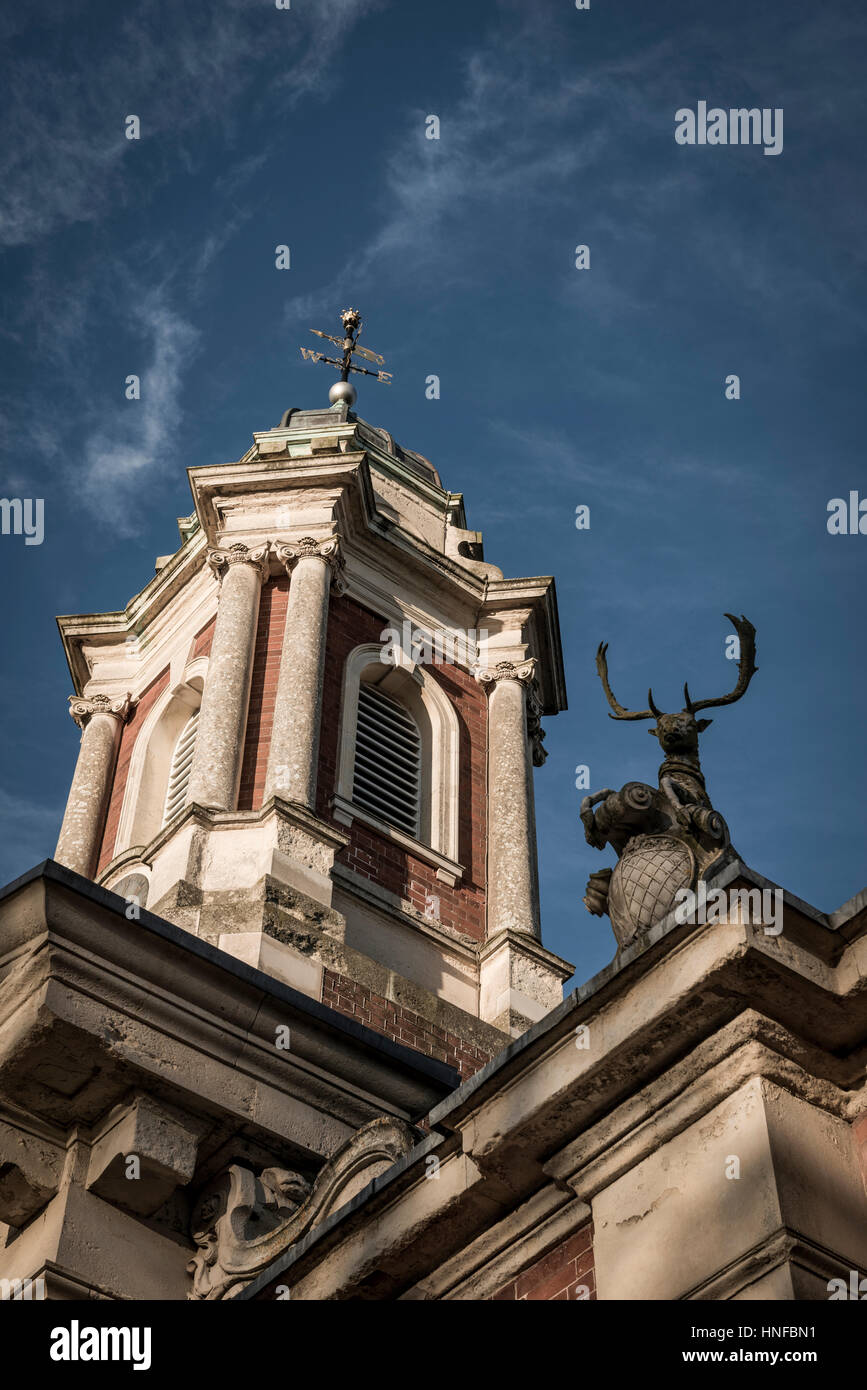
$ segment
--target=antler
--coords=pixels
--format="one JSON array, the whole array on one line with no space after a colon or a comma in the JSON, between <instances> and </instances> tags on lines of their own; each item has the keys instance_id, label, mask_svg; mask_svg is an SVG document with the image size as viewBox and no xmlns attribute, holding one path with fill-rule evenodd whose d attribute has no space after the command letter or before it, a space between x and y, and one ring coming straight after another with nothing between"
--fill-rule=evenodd
<instances>
[{"instance_id":1,"label":"antler","mask_svg":"<svg viewBox=\"0 0 867 1390\"><path fill-rule=\"evenodd\" d=\"M660 713L653 704L652 691L648 691L649 708L644 711L636 712L628 711L617 702L611 690L609 681L606 655L608 643L600 643L596 657L596 663L597 671L607 698L615 713L608 716L616 719L637 720L658 717Z\"/></svg>"},{"instance_id":2,"label":"antler","mask_svg":"<svg viewBox=\"0 0 867 1390\"><path fill-rule=\"evenodd\" d=\"M692 701L686 683L684 687L685 706L686 712L693 713L705 708L720 706L735 702L743 696L747 689L752 677L758 669L755 664L755 628L743 614L740 619L729 613L725 615L735 627L739 638L740 646L739 673L735 687L730 693L720 698Z\"/></svg>"}]
</instances>

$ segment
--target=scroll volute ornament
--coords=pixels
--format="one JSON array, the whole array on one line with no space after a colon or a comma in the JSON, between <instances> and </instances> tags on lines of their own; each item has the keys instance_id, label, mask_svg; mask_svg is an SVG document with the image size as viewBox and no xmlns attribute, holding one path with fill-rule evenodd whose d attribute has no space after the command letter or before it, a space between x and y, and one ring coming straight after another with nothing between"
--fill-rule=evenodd
<instances>
[{"instance_id":1,"label":"scroll volute ornament","mask_svg":"<svg viewBox=\"0 0 867 1390\"><path fill-rule=\"evenodd\" d=\"M614 698L608 678L606 642L599 645L596 659L597 671L613 713L610 717L620 720L656 719L655 727L649 731L659 742L665 756L658 772L658 787L629 782L618 793L609 788L583 798L580 814L588 844L601 851L609 843L619 856L616 867L591 874L583 901L593 915L609 914L620 948L628 945L671 911L678 889L692 888L734 855L726 822L711 804L699 760L699 736L713 721L694 717L699 710L732 703L743 697L755 672L755 629L748 619L726 614L736 629L740 645L738 678L732 691L719 698L693 701L684 685L685 709L671 715L658 709L649 690L647 710L629 711Z\"/></svg>"},{"instance_id":2,"label":"scroll volute ornament","mask_svg":"<svg viewBox=\"0 0 867 1390\"><path fill-rule=\"evenodd\" d=\"M326 1162L312 1183L299 1172L273 1167L257 1175L244 1165L232 1164L201 1192L194 1208L190 1228L197 1250L186 1268L193 1277L193 1288L187 1297L196 1301L217 1301L234 1295L315 1226L348 1201L367 1183L390 1167L413 1147L419 1137L408 1124L385 1116L364 1126Z\"/></svg>"},{"instance_id":3,"label":"scroll volute ornament","mask_svg":"<svg viewBox=\"0 0 867 1390\"><path fill-rule=\"evenodd\" d=\"M120 696L114 696L100 693L90 696L69 696L69 714L82 730L94 714L110 714L119 719L122 723L126 721L135 703L131 698L130 692Z\"/></svg>"},{"instance_id":4,"label":"scroll volute ornament","mask_svg":"<svg viewBox=\"0 0 867 1390\"><path fill-rule=\"evenodd\" d=\"M241 1288L283 1248L279 1243L281 1234L291 1229L294 1219L311 1194L311 1183L296 1171L268 1168L257 1177L252 1170L240 1165L232 1165L200 1196L193 1213L190 1232L198 1250L186 1269L195 1279L190 1299L208 1301L220 1300Z\"/></svg>"},{"instance_id":5,"label":"scroll volute ornament","mask_svg":"<svg viewBox=\"0 0 867 1390\"><path fill-rule=\"evenodd\" d=\"M274 546L274 554L289 575L301 559L315 558L322 561L329 567L331 578L331 591L338 595L345 592L345 562L339 535L333 534L323 538L305 537L293 542L276 542Z\"/></svg>"},{"instance_id":6,"label":"scroll volute ornament","mask_svg":"<svg viewBox=\"0 0 867 1390\"><path fill-rule=\"evenodd\" d=\"M224 549L212 549L207 552L207 562L220 583L229 569L235 564L250 564L254 566L262 579L267 578L270 545L267 541L250 548L239 541Z\"/></svg>"}]
</instances>

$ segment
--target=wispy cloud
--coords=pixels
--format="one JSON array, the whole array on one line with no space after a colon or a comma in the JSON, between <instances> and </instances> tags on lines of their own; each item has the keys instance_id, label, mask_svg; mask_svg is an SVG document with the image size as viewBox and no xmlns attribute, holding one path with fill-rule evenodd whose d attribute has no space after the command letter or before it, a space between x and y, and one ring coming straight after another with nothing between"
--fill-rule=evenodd
<instances>
[{"instance_id":1,"label":"wispy cloud","mask_svg":"<svg viewBox=\"0 0 867 1390\"><path fill-rule=\"evenodd\" d=\"M9 36L2 68L4 100L0 118L0 247L27 245L70 223L94 223L125 206L148 200L172 159L185 152L195 159L195 146L185 146L185 138L206 124L230 132L238 103L243 97L277 115L307 97L328 94L331 64L357 23L378 7L379 0L309 0L307 6L285 12L256 0L236 0L187 10L169 0L146 0L136 7L115 9L107 42L91 44L88 24L37 0ZM124 121L131 113L141 118L142 142L126 139ZM37 32L40 40L38 57L22 45ZM146 141L153 161L143 173L141 154ZM263 74L261 58L267 50L274 60Z\"/></svg>"},{"instance_id":2,"label":"wispy cloud","mask_svg":"<svg viewBox=\"0 0 867 1390\"><path fill-rule=\"evenodd\" d=\"M357 24L380 7L382 0L311 0L286 12L255 0L231 0L191 12L169 0L151 0L113 12L97 45L90 42L82 5L73 0L60 17L46 0L38 0L2 27L7 41L0 74L5 90L0 116L0 251L36 250L7 299L3 334L9 343L26 343L30 377L11 384L0 411L0 442L12 446L25 429L31 447L30 472L50 471L51 482L74 477L75 503L110 521L116 533L130 533L132 487L158 475L168 457L169 441L182 422L186 374L199 343L204 296L222 255L257 211L247 191L284 139L279 117L303 100L327 97L336 60ZM159 233L118 231L119 219L155 200L162 185L185 167L188 173L222 149L228 156L197 219L160 216ZM144 361L141 399L107 406L98 376L104 369L100 348L113 337L126 343L139 332L134 361ZM256 109L262 118L263 140L251 151L246 123ZM86 224L69 264L62 236L74 224ZM124 118L133 113L141 119L141 142L124 138ZM71 465L69 444L72 438L84 441Z\"/></svg>"},{"instance_id":3,"label":"wispy cloud","mask_svg":"<svg viewBox=\"0 0 867 1390\"><path fill-rule=\"evenodd\" d=\"M197 330L159 297L143 303L137 311L141 326L151 343L151 361L141 375L141 399L124 401L108 413L86 441L80 477L84 502L109 520L118 532L128 535L135 533L135 510L131 503L144 478L153 476L172 462L175 455L170 447L182 416L181 400L183 380L199 338Z\"/></svg>"},{"instance_id":4,"label":"wispy cloud","mask_svg":"<svg viewBox=\"0 0 867 1390\"><path fill-rule=\"evenodd\" d=\"M845 278L818 257L807 274L804 267L802 190L793 171L759 158L703 160L675 145L672 132L679 93L696 89L696 98L718 89L720 102L770 101L779 75L739 54L736 66L700 18L679 26L678 37L650 43L637 31L635 45L576 74L562 65L556 7L534 5L531 16L504 2L486 34L458 63L462 86L458 99L440 109L441 139L425 139L425 110L405 111L403 125L382 168L380 224L321 288L287 302L286 319L293 324L381 276L396 284L434 286L437 293L476 285L494 257L502 274L504 258L531 244L537 266L551 258L550 293L571 301L586 320L620 329L629 316L654 308L662 286L673 304L689 294L694 275L737 288L783 319L795 320L805 307L819 315L830 333L863 328L863 313L852 305ZM842 55L867 33L867 16L832 25L824 17L813 26L794 26L769 45L789 74L787 89L802 116L801 145L820 143L828 127L803 115L816 112L826 95L827 73L815 64L816 50ZM859 229L861 190L852 190L850 215L829 232L854 260L866 257ZM744 229L741 189L747 185L774 227L773 237L753 238ZM571 262L572 241L595 240L592 275L576 275ZM665 261L678 246L690 273L673 278ZM841 108L851 115L854 95L843 95Z\"/></svg>"},{"instance_id":5,"label":"wispy cloud","mask_svg":"<svg viewBox=\"0 0 867 1390\"><path fill-rule=\"evenodd\" d=\"M495 30L483 46L465 55L461 65L463 91L454 105L433 113L420 108L404 113L403 130L384 163L382 204L386 210L379 227L321 290L290 300L286 312L290 322L322 309L387 265L389 278L412 277L437 286L437 291L474 282L480 259L489 258L499 245L502 222L516 212L521 221L532 219L534 207L550 216L553 208L569 203L582 173L602 160L610 143L610 132L591 107L598 82L566 82L554 71L553 54L543 55L538 42L528 46L523 29L518 33ZM426 116L436 114L441 121L440 139L426 138ZM572 138L556 138L558 121L575 121L576 133Z\"/></svg>"}]
</instances>

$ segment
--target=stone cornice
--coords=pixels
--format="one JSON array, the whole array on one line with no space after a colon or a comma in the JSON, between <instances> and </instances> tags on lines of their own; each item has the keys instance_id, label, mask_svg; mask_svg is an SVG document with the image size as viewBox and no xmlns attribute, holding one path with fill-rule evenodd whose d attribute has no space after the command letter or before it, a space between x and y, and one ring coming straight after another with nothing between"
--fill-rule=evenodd
<instances>
[{"instance_id":1,"label":"stone cornice","mask_svg":"<svg viewBox=\"0 0 867 1390\"><path fill-rule=\"evenodd\" d=\"M583 1131L544 1164L544 1171L558 1182L567 1182L585 1202L675 1135L681 1132L754 1077L761 1077L849 1122L864 1103L852 1089L853 1073L834 1057L813 1055L809 1062L826 1074L829 1067L837 1075L820 1077L800 1063L805 1049L796 1036L754 1010L746 1011L649 1084L639 1096L632 1094ZM653 1115L653 1124L646 1124L648 1113Z\"/></svg>"},{"instance_id":2,"label":"stone cornice","mask_svg":"<svg viewBox=\"0 0 867 1390\"><path fill-rule=\"evenodd\" d=\"M125 609L100 613L60 615L56 619L74 688L80 692L93 674L82 649L84 645L121 645L128 637L143 633L200 571L205 561L206 539L201 530L197 530L169 561L140 592L131 598Z\"/></svg>"},{"instance_id":3,"label":"stone cornice","mask_svg":"<svg viewBox=\"0 0 867 1390\"><path fill-rule=\"evenodd\" d=\"M82 648L85 644L120 647L128 636L147 632L157 617L206 564L206 550L227 548L229 542L256 547L268 539L291 544L291 538L264 514L261 519L268 527L249 530L221 530L216 500L272 493L278 496L299 492L307 496L307 503L288 513L297 535L311 491L324 490L317 505L316 525L322 525L322 504L328 495L333 521L342 536L347 565L342 578L350 595L370 604L364 583L358 588L351 557L356 553L363 567L375 566L386 577L399 574L404 566L414 571L420 590L439 587L447 601L456 602L470 614L464 625L484 628L488 614L502 621L517 604L527 606L534 635L533 652L543 668L554 662L550 673L543 671L540 689L545 712L551 713L566 704L551 580L507 581L479 575L459 559L445 554L380 512L374 492L366 450L300 459L261 458L188 470L200 526L123 612L63 616L58 621L75 687L81 690L92 675ZM442 512L444 526L451 495L418 478Z\"/></svg>"},{"instance_id":4,"label":"stone cornice","mask_svg":"<svg viewBox=\"0 0 867 1390\"><path fill-rule=\"evenodd\" d=\"M400 1296L406 1301L422 1299L487 1301L495 1296L513 1276L516 1265L523 1269L537 1261L587 1225L591 1217L591 1207L552 1184L543 1188L467 1246Z\"/></svg>"},{"instance_id":5,"label":"stone cornice","mask_svg":"<svg viewBox=\"0 0 867 1390\"><path fill-rule=\"evenodd\" d=\"M666 1048L675 1040L678 1053L699 1046L739 1013L749 1009L780 1021L775 1024L829 1055L855 1046L864 1022L860 980L855 959L857 943L846 948L851 964L844 959L835 967L824 964L819 956L793 945L786 949L786 928L780 937L763 936L761 927L734 923L682 927L668 919L653 930L655 941L628 953L625 965L615 962L573 993L439 1107L430 1117L431 1123L462 1129L487 1101L503 1093L504 1083L516 1073L528 1078L563 1048L572 1049L575 1027L623 1005L623 1050L616 1043L610 1018L606 1025L607 1045L605 1091L608 1105L640 1088L642 1068L664 1066ZM677 951L676 993L666 999L661 989L668 956ZM627 1042L628 1030L640 1025L640 1041ZM585 1053L585 1066L577 1071L592 1071L593 1057ZM546 1094L555 1112L558 1097L548 1088ZM821 1025L821 1043L807 1033ZM679 1015L678 1028L672 1033L671 1014ZM684 1001L691 993L696 1005L688 1009Z\"/></svg>"},{"instance_id":6,"label":"stone cornice","mask_svg":"<svg viewBox=\"0 0 867 1390\"><path fill-rule=\"evenodd\" d=\"M308 503L311 492L322 490L315 509L321 513L328 496L332 520L344 540L348 560L353 549L383 558L382 541L394 548L402 563L413 567L429 584L431 575L474 608L484 599L487 579L410 532L379 510L370 475L370 464L365 450L298 459L253 459L236 464L212 466L188 470L200 523L212 540L221 535L223 542L235 532L222 529L219 510L223 499L303 492ZM438 489L430 489L445 526L447 494ZM249 543L261 535L266 525L264 519L258 532L239 530L236 538ZM303 507L289 513L293 530L301 524ZM280 529L270 521L266 524L270 534L282 539ZM351 572L346 577L351 587Z\"/></svg>"},{"instance_id":7,"label":"stone cornice","mask_svg":"<svg viewBox=\"0 0 867 1390\"><path fill-rule=\"evenodd\" d=\"M555 582L551 576L488 579L475 624L480 628L515 630L524 646L524 655L537 658L540 667L538 676L543 714L552 715L567 707L566 689Z\"/></svg>"},{"instance_id":8,"label":"stone cornice","mask_svg":"<svg viewBox=\"0 0 867 1390\"><path fill-rule=\"evenodd\" d=\"M360 451L299 460L254 459L231 464L213 465L188 469L188 477L201 527L214 545L219 537L225 542L229 534L222 519L221 510L223 503L248 496L266 497L271 493L283 498L288 493L302 491L307 494L319 490L332 494L337 501L348 489L359 492L362 508L372 516L377 512L365 454ZM237 539L245 539L242 532Z\"/></svg>"},{"instance_id":9,"label":"stone cornice","mask_svg":"<svg viewBox=\"0 0 867 1390\"><path fill-rule=\"evenodd\" d=\"M452 1089L458 1076L452 1068L383 1037L143 909L133 922L125 917L123 899L49 860L0 893L0 913L7 950L23 949L34 940L44 945L33 957L34 968L19 983L14 1028L21 1033L14 1063L3 1076L11 1089L58 1046L51 1025L63 1036L73 1027L76 1035L75 1073L83 1082L72 1097L55 1093L63 1111L57 1122L69 1123L80 1105L101 1113L137 1083L151 1091L160 1075L170 1087L186 1083L201 1101L202 1113L232 1114L243 1124L256 1124L264 1112L297 1140L297 1106L311 1106L311 1135L323 1111L353 1129L384 1112L383 1100L391 1113L409 1117ZM291 1024L292 1050L280 1051L274 1047L274 1023ZM140 1049L130 1049L123 1038L130 1020L134 1020ZM52 1003L41 1011L36 1024L26 1000L46 998Z\"/></svg>"}]
</instances>

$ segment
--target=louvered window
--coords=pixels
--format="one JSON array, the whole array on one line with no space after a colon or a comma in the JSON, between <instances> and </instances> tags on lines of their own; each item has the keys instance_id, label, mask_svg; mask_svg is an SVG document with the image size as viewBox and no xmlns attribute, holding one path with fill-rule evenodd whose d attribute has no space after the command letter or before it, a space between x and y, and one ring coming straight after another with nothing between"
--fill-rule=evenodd
<instances>
[{"instance_id":1,"label":"louvered window","mask_svg":"<svg viewBox=\"0 0 867 1390\"><path fill-rule=\"evenodd\" d=\"M191 716L181 731L174 749L169 775L163 822L164 826L182 809L186 801L193 755L199 713L197 709Z\"/></svg>"},{"instance_id":2,"label":"louvered window","mask_svg":"<svg viewBox=\"0 0 867 1390\"><path fill-rule=\"evenodd\" d=\"M421 767L421 740L419 730L412 716L400 705L373 686L361 684L359 690L353 790L353 803L395 827L417 837L419 833L419 814Z\"/></svg>"}]
</instances>

